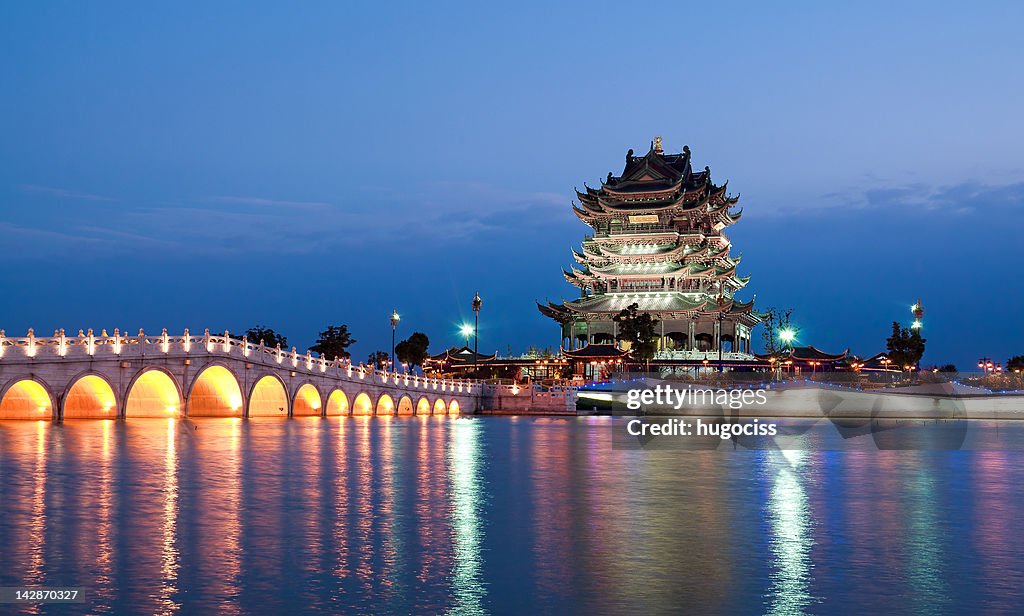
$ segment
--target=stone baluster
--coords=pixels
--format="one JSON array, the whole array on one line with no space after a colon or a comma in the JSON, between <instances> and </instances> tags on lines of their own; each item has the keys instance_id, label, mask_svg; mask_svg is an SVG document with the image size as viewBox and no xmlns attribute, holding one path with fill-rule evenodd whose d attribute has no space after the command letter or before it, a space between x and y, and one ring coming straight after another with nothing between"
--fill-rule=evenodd
<instances>
[{"instance_id":1,"label":"stone baluster","mask_svg":"<svg viewBox=\"0 0 1024 616\"><path fill-rule=\"evenodd\" d=\"M2 329L0 329L0 358L2 358L4 354L4 350L6 345L6 340L5 331Z\"/></svg>"},{"instance_id":2,"label":"stone baluster","mask_svg":"<svg viewBox=\"0 0 1024 616\"><path fill-rule=\"evenodd\" d=\"M313 360L312 355L310 350L307 350L307 353L305 365L307 371L312 371L312 366Z\"/></svg>"},{"instance_id":3,"label":"stone baluster","mask_svg":"<svg viewBox=\"0 0 1024 616\"><path fill-rule=\"evenodd\" d=\"M224 330L223 351L226 353L230 353L231 348L230 341L230 335L228 330Z\"/></svg>"},{"instance_id":4,"label":"stone baluster","mask_svg":"<svg viewBox=\"0 0 1024 616\"><path fill-rule=\"evenodd\" d=\"M204 332L204 336L203 340L205 349L209 353L213 351L211 338L209 328L205 328Z\"/></svg>"},{"instance_id":5,"label":"stone baluster","mask_svg":"<svg viewBox=\"0 0 1024 616\"><path fill-rule=\"evenodd\" d=\"M275 353L277 364L281 364L283 360L283 355L280 343L276 343Z\"/></svg>"},{"instance_id":6,"label":"stone baluster","mask_svg":"<svg viewBox=\"0 0 1024 616\"><path fill-rule=\"evenodd\" d=\"M183 347L185 352L189 354L191 347L191 341L189 329L187 327L184 329L183 340Z\"/></svg>"},{"instance_id":7,"label":"stone baluster","mask_svg":"<svg viewBox=\"0 0 1024 616\"><path fill-rule=\"evenodd\" d=\"M27 334L28 339L27 344L26 354L30 357L34 357L36 353L36 345L34 332L34 328L29 328Z\"/></svg>"},{"instance_id":8,"label":"stone baluster","mask_svg":"<svg viewBox=\"0 0 1024 616\"><path fill-rule=\"evenodd\" d=\"M296 347L293 346L291 350L291 354L292 364L293 367L297 367L298 363L298 356L297 352Z\"/></svg>"},{"instance_id":9,"label":"stone baluster","mask_svg":"<svg viewBox=\"0 0 1024 616\"><path fill-rule=\"evenodd\" d=\"M169 337L166 328L163 328L161 334L161 349L164 354L169 353Z\"/></svg>"},{"instance_id":10,"label":"stone baluster","mask_svg":"<svg viewBox=\"0 0 1024 616\"><path fill-rule=\"evenodd\" d=\"M243 335L242 342L242 352L244 357L248 357L250 353L249 345L248 344L247 335Z\"/></svg>"},{"instance_id":11,"label":"stone baluster","mask_svg":"<svg viewBox=\"0 0 1024 616\"><path fill-rule=\"evenodd\" d=\"M121 351L121 339L120 332L119 328L115 328L114 332L113 343L113 351L115 355L120 355Z\"/></svg>"}]
</instances>

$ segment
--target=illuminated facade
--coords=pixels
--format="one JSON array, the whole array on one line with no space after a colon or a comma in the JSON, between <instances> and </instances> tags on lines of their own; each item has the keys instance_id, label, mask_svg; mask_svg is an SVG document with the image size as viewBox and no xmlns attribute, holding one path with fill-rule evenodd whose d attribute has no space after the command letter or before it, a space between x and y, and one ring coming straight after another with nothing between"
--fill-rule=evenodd
<instances>
[{"instance_id":1,"label":"illuminated facade","mask_svg":"<svg viewBox=\"0 0 1024 616\"><path fill-rule=\"evenodd\" d=\"M665 359L697 360L721 352L726 360L751 360L751 331L761 320L752 303L734 298L750 278L737 275L738 258L730 255L731 243L722 231L739 220L741 212L732 210L739 199L727 193L727 184L713 184L709 167L693 172L690 151L685 145L680 154L665 154L659 136L644 156L637 156L629 149L621 175L615 177L610 171L600 187L576 191L580 202L572 211L594 231L573 254L577 265L563 272L566 280L580 289L580 297L569 302L538 304L539 311L561 324L564 348L575 349L587 344L613 344L617 333L613 317L634 303L659 320L658 357Z\"/></svg>"}]
</instances>

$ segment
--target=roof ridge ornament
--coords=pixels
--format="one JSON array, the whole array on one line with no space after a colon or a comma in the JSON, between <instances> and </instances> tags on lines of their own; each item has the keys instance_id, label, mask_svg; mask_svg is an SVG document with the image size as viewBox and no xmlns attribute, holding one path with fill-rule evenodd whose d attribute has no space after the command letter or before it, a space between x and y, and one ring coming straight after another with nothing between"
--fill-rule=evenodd
<instances>
[{"instance_id":1,"label":"roof ridge ornament","mask_svg":"<svg viewBox=\"0 0 1024 616\"><path fill-rule=\"evenodd\" d=\"M662 155L664 154L662 136L656 136L654 140L653 147L653 151L657 154Z\"/></svg>"}]
</instances>

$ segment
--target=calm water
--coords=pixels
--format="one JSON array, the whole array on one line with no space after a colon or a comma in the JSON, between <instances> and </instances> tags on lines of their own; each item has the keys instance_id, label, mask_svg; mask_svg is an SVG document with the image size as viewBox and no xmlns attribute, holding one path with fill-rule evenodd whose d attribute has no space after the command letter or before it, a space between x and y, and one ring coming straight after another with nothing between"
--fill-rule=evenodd
<instances>
[{"instance_id":1,"label":"calm water","mask_svg":"<svg viewBox=\"0 0 1024 616\"><path fill-rule=\"evenodd\" d=\"M51 613L255 613L299 611L327 613L567 613L685 612L694 613L1019 613L1024 593L1024 451L877 452L735 451L623 451L611 449L606 419L427 418L307 419L289 420L157 420L0 423L0 586L57 585L86 587L88 604L30 608Z\"/></svg>"}]
</instances>

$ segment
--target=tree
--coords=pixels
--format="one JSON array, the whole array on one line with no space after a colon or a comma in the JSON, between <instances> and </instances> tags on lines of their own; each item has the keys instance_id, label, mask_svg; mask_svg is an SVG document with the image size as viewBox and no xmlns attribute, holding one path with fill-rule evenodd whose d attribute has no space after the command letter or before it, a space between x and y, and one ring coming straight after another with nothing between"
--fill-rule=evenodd
<instances>
[{"instance_id":1,"label":"tree","mask_svg":"<svg viewBox=\"0 0 1024 616\"><path fill-rule=\"evenodd\" d=\"M399 361L408 365L410 369L416 366L423 366L425 360L428 356L429 339L426 334L419 332L415 332L408 338L398 343L395 348L395 353Z\"/></svg>"},{"instance_id":2,"label":"tree","mask_svg":"<svg viewBox=\"0 0 1024 616\"><path fill-rule=\"evenodd\" d=\"M957 373L958 370L955 364L950 363L937 367L937 371L943 373Z\"/></svg>"},{"instance_id":3,"label":"tree","mask_svg":"<svg viewBox=\"0 0 1024 616\"><path fill-rule=\"evenodd\" d=\"M287 346L287 337L266 326L257 325L246 330L243 334L250 343L256 344L261 343L269 347L273 347L279 344L283 348Z\"/></svg>"},{"instance_id":4,"label":"tree","mask_svg":"<svg viewBox=\"0 0 1024 616\"><path fill-rule=\"evenodd\" d=\"M336 326L331 325L325 330L320 333L316 344L309 349L317 353L322 357L331 360L335 357L344 358L350 357L350 353L346 349L357 341L351 337L346 325Z\"/></svg>"},{"instance_id":5,"label":"tree","mask_svg":"<svg viewBox=\"0 0 1024 616\"><path fill-rule=\"evenodd\" d=\"M630 343L630 349L634 358L645 361L649 371L649 362L654 356L657 350L656 337L656 327L659 321L648 313L640 311L638 303L633 303L618 314L613 319L618 325L618 331L617 340Z\"/></svg>"},{"instance_id":6,"label":"tree","mask_svg":"<svg viewBox=\"0 0 1024 616\"><path fill-rule=\"evenodd\" d=\"M902 327L895 320L892 324L892 334L887 340L887 349L889 353L889 357L901 370L908 366L917 367L924 353L926 340L920 334L920 330Z\"/></svg>"},{"instance_id":7,"label":"tree","mask_svg":"<svg viewBox=\"0 0 1024 616\"><path fill-rule=\"evenodd\" d=\"M781 309L774 307L767 309L764 315L762 335L766 351L771 357L778 358L790 347L793 339L784 342L779 335L784 331L791 332L795 338L796 332L791 323L792 308Z\"/></svg>"},{"instance_id":8,"label":"tree","mask_svg":"<svg viewBox=\"0 0 1024 616\"><path fill-rule=\"evenodd\" d=\"M1010 358L1007 363L1007 368L1008 372L1013 373L1019 371L1024 372L1024 355L1019 355Z\"/></svg>"},{"instance_id":9,"label":"tree","mask_svg":"<svg viewBox=\"0 0 1024 616\"><path fill-rule=\"evenodd\" d=\"M390 360L390 355L384 351L375 351L370 354L367 359L367 365L385 368Z\"/></svg>"}]
</instances>

